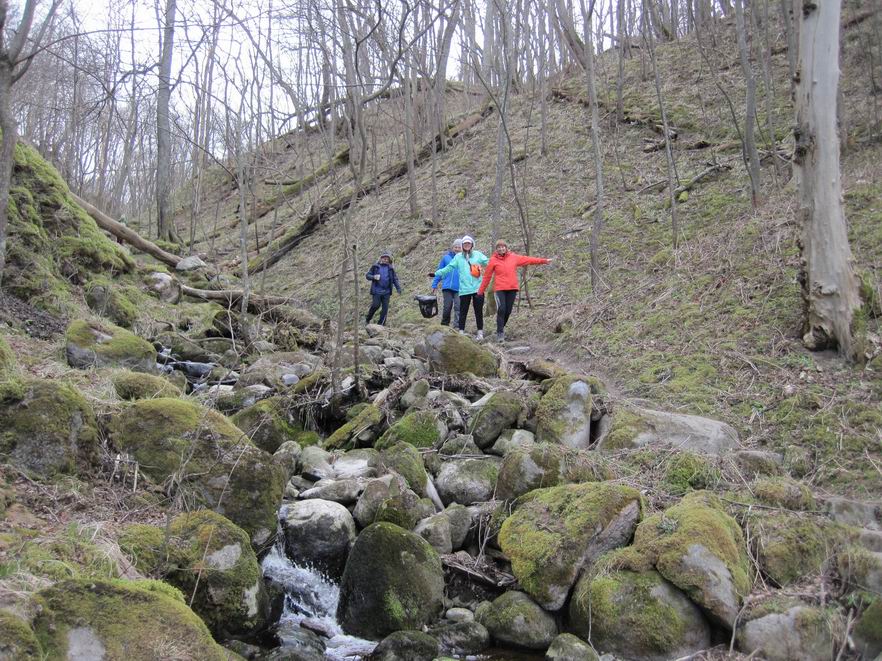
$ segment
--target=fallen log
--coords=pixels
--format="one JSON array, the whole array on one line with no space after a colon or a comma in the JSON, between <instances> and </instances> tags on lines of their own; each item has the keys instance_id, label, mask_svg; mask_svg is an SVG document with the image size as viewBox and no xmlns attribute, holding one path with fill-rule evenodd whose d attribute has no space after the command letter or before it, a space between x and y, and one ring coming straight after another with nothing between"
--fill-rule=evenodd
<instances>
[{"instance_id":1,"label":"fallen log","mask_svg":"<svg viewBox=\"0 0 882 661\"><path fill-rule=\"evenodd\" d=\"M72 199L88 213L95 221L98 226L141 251L154 257L161 262L174 268L181 261L181 257L167 252L152 242L144 238L126 226L112 218L82 198L71 192Z\"/></svg>"},{"instance_id":2,"label":"fallen log","mask_svg":"<svg viewBox=\"0 0 882 661\"><path fill-rule=\"evenodd\" d=\"M244 290L204 290L182 285L181 290L184 295L206 301L213 301L223 303L229 306L239 305L244 295ZM287 297L249 294L249 311L256 313L264 312L273 307L291 304L291 298Z\"/></svg>"}]
</instances>

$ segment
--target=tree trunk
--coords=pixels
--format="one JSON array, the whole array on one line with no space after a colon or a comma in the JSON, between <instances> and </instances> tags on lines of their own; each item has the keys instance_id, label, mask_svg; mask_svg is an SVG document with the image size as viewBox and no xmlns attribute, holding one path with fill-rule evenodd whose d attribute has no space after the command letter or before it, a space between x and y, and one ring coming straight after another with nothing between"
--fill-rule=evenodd
<instances>
[{"instance_id":1,"label":"tree trunk","mask_svg":"<svg viewBox=\"0 0 882 661\"><path fill-rule=\"evenodd\" d=\"M17 129L15 119L10 106L10 98L12 83L12 70L9 62L0 59L0 130L3 134L0 138L0 285L2 285L2 279L5 267L8 224L7 212L12 173L14 161L14 152L17 139Z\"/></svg>"},{"instance_id":2,"label":"tree trunk","mask_svg":"<svg viewBox=\"0 0 882 661\"><path fill-rule=\"evenodd\" d=\"M818 4L805 0L798 14L799 30L799 54L796 96L796 118L794 168L798 189L798 219L802 226L803 292L805 311L803 342L810 349L838 348L845 357L854 358L856 351L853 321L860 304L858 284L853 268L842 201L836 107L839 72L839 50L840 0L826 0Z\"/></svg>"},{"instance_id":3,"label":"tree trunk","mask_svg":"<svg viewBox=\"0 0 882 661\"><path fill-rule=\"evenodd\" d=\"M756 106L756 83L750 63L746 37L746 27L744 17L743 0L734 0L735 7L737 40L741 64L746 82L745 121L745 136L743 148L745 152L745 161L747 165L751 188L752 205L755 210L758 206L760 199L760 167L755 138Z\"/></svg>"},{"instance_id":4,"label":"tree trunk","mask_svg":"<svg viewBox=\"0 0 882 661\"><path fill-rule=\"evenodd\" d=\"M174 25L176 17L176 0L166 0L162 46L159 68L159 84L157 94L157 161L156 174L158 222L157 232L160 239L176 242L181 242L174 227L170 206L171 190L171 143L170 120L171 71L173 53L174 33Z\"/></svg>"}]
</instances>

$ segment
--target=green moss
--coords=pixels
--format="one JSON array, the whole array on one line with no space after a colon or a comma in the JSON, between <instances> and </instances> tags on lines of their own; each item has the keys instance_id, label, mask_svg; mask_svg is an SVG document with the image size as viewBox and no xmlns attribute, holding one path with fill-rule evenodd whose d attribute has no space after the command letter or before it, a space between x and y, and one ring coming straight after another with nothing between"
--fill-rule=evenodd
<instances>
[{"instance_id":1,"label":"green moss","mask_svg":"<svg viewBox=\"0 0 882 661\"><path fill-rule=\"evenodd\" d=\"M44 655L36 636L29 625L23 620L11 612L4 610L0 610L0 656L7 659L18 661L39 661L43 659Z\"/></svg>"},{"instance_id":2,"label":"green moss","mask_svg":"<svg viewBox=\"0 0 882 661\"><path fill-rule=\"evenodd\" d=\"M328 381L330 377L330 373L326 368L321 368L308 375L295 384L292 390L294 394L300 394L309 392Z\"/></svg>"},{"instance_id":3,"label":"green moss","mask_svg":"<svg viewBox=\"0 0 882 661\"><path fill-rule=\"evenodd\" d=\"M497 440L502 431L514 427L523 409L523 405L520 399L516 394L505 391L494 392L473 417L470 424L469 429L477 445L481 448L485 448Z\"/></svg>"},{"instance_id":4,"label":"green moss","mask_svg":"<svg viewBox=\"0 0 882 661\"><path fill-rule=\"evenodd\" d=\"M364 408L354 419L341 426L324 441L323 446L327 449L352 449L357 446L358 436L371 428L380 424L384 419L384 414L377 406L369 405Z\"/></svg>"},{"instance_id":5,"label":"green moss","mask_svg":"<svg viewBox=\"0 0 882 661\"><path fill-rule=\"evenodd\" d=\"M508 453L504 459L499 471L495 495L502 500L510 500L535 489L557 486L561 484L604 481L614 479L615 475L606 458L598 452L582 451L552 443L540 443L531 447L519 448Z\"/></svg>"},{"instance_id":6,"label":"green moss","mask_svg":"<svg viewBox=\"0 0 882 661\"><path fill-rule=\"evenodd\" d=\"M231 419L233 423L247 435L256 446L270 453L274 453L285 441L295 440L302 431L298 426L290 422L286 409L285 400L279 397L273 397L258 402L252 406L237 413Z\"/></svg>"},{"instance_id":7,"label":"green moss","mask_svg":"<svg viewBox=\"0 0 882 661\"><path fill-rule=\"evenodd\" d=\"M824 563L831 554L835 543L828 534L826 529L814 520L790 514L776 514L768 516L753 516L750 521L750 527L754 538L755 552L764 574L778 586L785 587L799 581L805 577L821 575Z\"/></svg>"},{"instance_id":8,"label":"green moss","mask_svg":"<svg viewBox=\"0 0 882 661\"><path fill-rule=\"evenodd\" d=\"M642 433L648 430L647 423L643 418L628 408L620 408L613 412L611 429L603 443L604 449L613 450L634 448L634 439Z\"/></svg>"},{"instance_id":9,"label":"green moss","mask_svg":"<svg viewBox=\"0 0 882 661\"><path fill-rule=\"evenodd\" d=\"M120 327L107 323L89 322L75 319L68 327L65 337L68 344L68 360L75 366L81 366L88 362L100 367L122 365L141 371L149 372L155 370L156 351L149 342Z\"/></svg>"},{"instance_id":10,"label":"green moss","mask_svg":"<svg viewBox=\"0 0 882 661\"><path fill-rule=\"evenodd\" d=\"M425 494L428 477L419 451L408 443L400 442L395 445L382 451L380 459L382 463L387 469L395 472L402 476L412 490L419 494Z\"/></svg>"},{"instance_id":11,"label":"green moss","mask_svg":"<svg viewBox=\"0 0 882 661\"><path fill-rule=\"evenodd\" d=\"M40 610L34 624L37 637L48 658L66 658L70 631L86 629L98 639L109 659L166 657L193 658L221 661L227 659L227 654L213 639L202 621L181 601L170 596L165 589L158 589L155 582L112 580L68 580L41 591L36 597Z\"/></svg>"},{"instance_id":12,"label":"green moss","mask_svg":"<svg viewBox=\"0 0 882 661\"><path fill-rule=\"evenodd\" d=\"M437 414L431 411L416 411L405 415L385 432L376 443L375 447L380 450L393 446L400 442L407 443L417 448L431 448L441 440L437 425Z\"/></svg>"},{"instance_id":13,"label":"green moss","mask_svg":"<svg viewBox=\"0 0 882 661\"><path fill-rule=\"evenodd\" d=\"M169 549L167 536L164 530L156 526L144 524L129 524L118 535L117 541L122 551L127 554L138 571L147 576L164 576L169 560Z\"/></svg>"},{"instance_id":14,"label":"green moss","mask_svg":"<svg viewBox=\"0 0 882 661\"><path fill-rule=\"evenodd\" d=\"M547 389L539 403L536 413L537 426L536 431L537 439L544 442L562 442L567 433L567 413L571 406L569 394L570 387L578 381L585 381L586 379L573 375L565 375L546 381ZM584 412L587 418L590 418L592 406L592 398L589 394L584 405ZM589 382L589 389L592 394L597 394L597 385Z\"/></svg>"},{"instance_id":15,"label":"green moss","mask_svg":"<svg viewBox=\"0 0 882 661\"><path fill-rule=\"evenodd\" d=\"M96 277L89 281L85 289L86 300L90 308L96 313L109 319L114 323L125 328L131 328L137 320L139 315L138 308L122 288L113 284L109 279L102 277Z\"/></svg>"},{"instance_id":16,"label":"green moss","mask_svg":"<svg viewBox=\"0 0 882 661\"><path fill-rule=\"evenodd\" d=\"M663 480L664 485L674 494L681 495L693 490L709 489L714 487L721 481L721 474L719 468L712 464L708 457L702 456L687 452L678 452L672 456L666 465Z\"/></svg>"},{"instance_id":17,"label":"green moss","mask_svg":"<svg viewBox=\"0 0 882 661\"><path fill-rule=\"evenodd\" d=\"M4 337L0 334L0 380L4 380L13 373L16 367L16 363L13 351L12 350Z\"/></svg>"},{"instance_id":18,"label":"green moss","mask_svg":"<svg viewBox=\"0 0 882 661\"><path fill-rule=\"evenodd\" d=\"M311 446L322 445L322 440L318 433L314 431L304 431L295 435L294 440L303 448Z\"/></svg>"},{"instance_id":19,"label":"green moss","mask_svg":"<svg viewBox=\"0 0 882 661\"><path fill-rule=\"evenodd\" d=\"M786 477L772 477L754 482L750 487L755 497L761 502L766 504L793 510L810 510L815 508L815 499L811 491L806 485Z\"/></svg>"},{"instance_id":20,"label":"green moss","mask_svg":"<svg viewBox=\"0 0 882 661\"><path fill-rule=\"evenodd\" d=\"M462 374L471 373L477 376L497 376L497 360L493 353L473 341L470 337L445 329L434 331L442 334L438 351L438 360L432 361L435 367L448 374Z\"/></svg>"},{"instance_id":21,"label":"green moss","mask_svg":"<svg viewBox=\"0 0 882 661\"><path fill-rule=\"evenodd\" d=\"M72 524L57 534L47 537L40 537L25 543L19 552L18 566L31 574L48 578L55 581L71 578L116 578L119 574L118 567L108 554L93 541L96 530Z\"/></svg>"},{"instance_id":22,"label":"green moss","mask_svg":"<svg viewBox=\"0 0 882 661\"><path fill-rule=\"evenodd\" d=\"M877 650L882 649L882 599L875 599L866 609L862 614L856 624L854 633L862 645L872 650Z\"/></svg>"},{"instance_id":23,"label":"green moss","mask_svg":"<svg viewBox=\"0 0 882 661\"><path fill-rule=\"evenodd\" d=\"M159 397L168 398L179 397L183 394L180 389L165 378L149 374L121 370L113 374L111 378L117 394L121 399L128 400L147 399Z\"/></svg>"}]
</instances>

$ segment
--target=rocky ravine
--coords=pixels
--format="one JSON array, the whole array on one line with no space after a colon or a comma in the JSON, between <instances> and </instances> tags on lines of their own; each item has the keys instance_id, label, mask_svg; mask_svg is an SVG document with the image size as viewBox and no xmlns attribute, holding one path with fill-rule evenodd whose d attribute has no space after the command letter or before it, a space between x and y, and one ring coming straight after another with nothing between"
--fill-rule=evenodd
<instances>
[{"instance_id":1,"label":"rocky ravine","mask_svg":"<svg viewBox=\"0 0 882 661\"><path fill-rule=\"evenodd\" d=\"M61 381L25 379L5 341L0 341L2 381L0 445L8 463L38 482L50 483L66 473L87 479L108 449L137 464L141 481L166 494L172 515L163 525L127 524L115 539L132 566L123 579L74 576L37 587L27 608L4 610L0 652L10 658L152 658L166 642L180 658L322 659L330 634L310 617L309 605L299 601L301 628L275 648L273 633L283 607L285 585L263 575L258 560L272 549L294 565L319 571L340 590L335 616L344 633L379 643L371 659L429 659L480 654L493 647L532 650L551 659L674 659L719 645L769 659L832 659L841 649L854 658L874 659L882 650L882 540L878 506L833 499L821 502L798 480L800 458L740 449L736 431L719 422L612 400L598 380L526 353L503 353L441 327L366 328L360 339L358 380L351 336L338 356L339 381L331 384L335 347L328 325L302 311L278 309L249 347L236 339L244 319L215 304L199 304L207 323L145 339L98 317L68 325L65 356L72 367L109 375L121 402L111 415L95 415L93 404ZM173 284L174 278L147 275L144 282Z\"/></svg>"}]
</instances>

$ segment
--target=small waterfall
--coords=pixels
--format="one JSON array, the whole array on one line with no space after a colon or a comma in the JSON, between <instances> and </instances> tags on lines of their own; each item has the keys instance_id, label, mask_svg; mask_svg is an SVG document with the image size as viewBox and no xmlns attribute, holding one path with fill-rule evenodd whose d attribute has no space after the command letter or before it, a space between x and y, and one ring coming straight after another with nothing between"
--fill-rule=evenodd
<instances>
[{"instance_id":1,"label":"small waterfall","mask_svg":"<svg viewBox=\"0 0 882 661\"><path fill-rule=\"evenodd\" d=\"M360 659L371 653L376 646L375 642L346 635L336 620L336 612L339 599L339 586L322 574L310 568L296 565L287 557L281 544L276 544L262 561L263 575L284 587L286 595L284 609L278 624L278 633L283 645L293 640L289 637L286 641L286 634L296 631L305 620L326 632L329 637L326 641L326 659L337 661Z\"/></svg>"}]
</instances>

